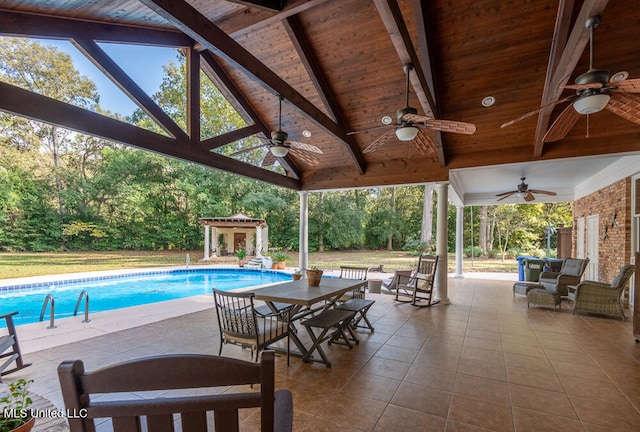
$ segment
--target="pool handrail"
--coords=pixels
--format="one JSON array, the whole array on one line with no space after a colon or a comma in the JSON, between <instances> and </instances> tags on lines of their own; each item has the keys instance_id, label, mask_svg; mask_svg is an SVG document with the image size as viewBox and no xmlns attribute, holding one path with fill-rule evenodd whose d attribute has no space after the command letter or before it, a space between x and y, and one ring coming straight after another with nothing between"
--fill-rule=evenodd
<instances>
[{"instance_id":1,"label":"pool handrail","mask_svg":"<svg viewBox=\"0 0 640 432\"><path fill-rule=\"evenodd\" d=\"M50 310L50 325L46 329L52 329L56 328L54 323L55 315L55 303L54 296L49 293L45 298L43 306L41 312L39 321L43 321L47 306L50 301L51 305Z\"/></svg>"},{"instance_id":2,"label":"pool handrail","mask_svg":"<svg viewBox=\"0 0 640 432\"><path fill-rule=\"evenodd\" d=\"M83 290L80 294L77 301L74 311L74 316L77 316L78 310L81 304L83 296L85 299L85 319L81 322L86 323L90 322L89 315L89 295L87 291Z\"/></svg>"}]
</instances>

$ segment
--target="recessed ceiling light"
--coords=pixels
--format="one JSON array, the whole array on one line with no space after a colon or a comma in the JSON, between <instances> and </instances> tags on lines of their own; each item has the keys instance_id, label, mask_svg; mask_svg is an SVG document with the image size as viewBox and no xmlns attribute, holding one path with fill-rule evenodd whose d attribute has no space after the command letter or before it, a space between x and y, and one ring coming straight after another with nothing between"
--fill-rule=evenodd
<instances>
[{"instance_id":1,"label":"recessed ceiling light","mask_svg":"<svg viewBox=\"0 0 640 432\"><path fill-rule=\"evenodd\" d=\"M313 135L312 134L309 130L303 130L302 133L303 136L307 138L309 138Z\"/></svg>"},{"instance_id":2,"label":"recessed ceiling light","mask_svg":"<svg viewBox=\"0 0 640 432\"><path fill-rule=\"evenodd\" d=\"M626 71L620 71L613 75L610 81L614 82L618 82L626 80L629 76L629 73Z\"/></svg>"},{"instance_id":3,"label":"recessed ceiling light","mask_svg":"<svg viewBox=\"0 0 640 432\"><path fill-rule=\"evenodd\" d=\"M390 125L392 122L393 121L391 117L389 116L384 116L381 120L383 124L388 125Z\"/></svg>"},{"instance_id":4,"label":"recessed ceiling light","mask_svg":"<svg viewBox=\"0 0 640 432\"><path fill-rule=\"evenodd\" d=\"M482 106L487 107L493 106L496 100L495 97L491 96L486 96L482 101Z\"/></svg>"}]
</instances>

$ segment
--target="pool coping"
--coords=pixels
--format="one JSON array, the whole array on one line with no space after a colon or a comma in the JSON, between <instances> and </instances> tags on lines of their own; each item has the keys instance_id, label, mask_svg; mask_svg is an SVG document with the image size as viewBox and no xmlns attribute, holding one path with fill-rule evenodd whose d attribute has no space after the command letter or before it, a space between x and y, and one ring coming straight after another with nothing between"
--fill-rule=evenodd
<instances>
[{"instance_id":1,"label":"pool coping","mask_svg":"<svg viewBox=\"0 0 640 432\"><path fill-rule=\"evenodd\" d=\"M98 312L90 313L90 322L83 322L85 316L81 315L55 319L56 328L48 329L49 321L16 325L22 353L27 354L124 330L179 316L211 309L212 325L216 320L212 295L203 294L194 296ZM235 266L222 265L218 266L195 266L187 268L183 266L159 267L140 269L131 269L111 270L9 279L1 280L4 286L30 286L36 284L40 287L62 282L96 280L100 280L138 275L166 273L177 270L192 271L221 271L228 270L263 271L290 274L294 269L279 270L267 269L245 269ZM254 289L280 282L274 282L252 286L245 289ZM11 285L6 282L11 281Z\"/></svg>"},{"instance_id":2,"label":"pool coping","mask_svg":"<svg viewBox=\"0 0 640 432\"><path fill-rule=\"evenodd\" d=\"M93 281L118 279L122 278L147 275L151 274L156 275L174 273L189 273L202 272L213 273L231 270L245 272L262 272L282 274L290 274L291 272L285 270L263 269L236 267L228 266L192 266L188 267L180 266L145 268L143 269L111 270L64 274L7 279L0 280L0 294L5 294L11 291L22 291L45 288L54 285L70 285Z\"/></svg>"}]
</instances>

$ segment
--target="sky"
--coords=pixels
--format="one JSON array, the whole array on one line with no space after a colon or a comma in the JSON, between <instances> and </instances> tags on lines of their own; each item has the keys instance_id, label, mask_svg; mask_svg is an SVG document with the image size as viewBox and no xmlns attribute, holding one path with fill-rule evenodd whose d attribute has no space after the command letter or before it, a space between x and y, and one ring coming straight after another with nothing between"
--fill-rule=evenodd
<instances>
[{"instance_id":1,"label":"sky","mask_svg":"<svg viewBox=\"0 0 640 432\"><path fill-rule=\"evenodd\" d=\"M115 61L119 64L130 77L150 96L159 90L164 73L162 66L167 64L171 61L177 63L178 50L164 47L137 46L117 44L108 44L100 43L101 48ZM46 40L40 40L41 44L54 46L72 57L75 68L83 75L87 76L96 84L98 93L100 97L100 106L104 109L127 116L133 113L137 106L80 52L68 41Z\"/></svg>"}]
</instances>

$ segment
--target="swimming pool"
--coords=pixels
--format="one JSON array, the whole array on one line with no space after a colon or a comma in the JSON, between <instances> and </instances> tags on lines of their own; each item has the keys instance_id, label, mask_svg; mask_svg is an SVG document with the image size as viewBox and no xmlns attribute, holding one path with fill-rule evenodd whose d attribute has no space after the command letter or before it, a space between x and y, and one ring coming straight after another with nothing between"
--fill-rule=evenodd
<instances>
[{"instance_id":1,"label":"swimming pool","mask_svg":"<svg viewBox=\"0 0 640 432\"><path fill-rule=\"evenodd\" d=\"M193 268L155 271L48 282L11 286L0 288L0 315L18 310L19 314L14 316L15 325L38 322L46 294L52 293L55 300L55 319L72 316L80 293L86 289L90 299L90 313L146 304L212 293L212 288L228 290L291 280L291 276L286 273L268 270L236 269L217 268L213 269L201 269ZM84 313L84 300L78 314ZM44 320L50 317L48 308ZM5 327L5 322L1 319L0 327Z\"/></svg>"}]
</instances>

